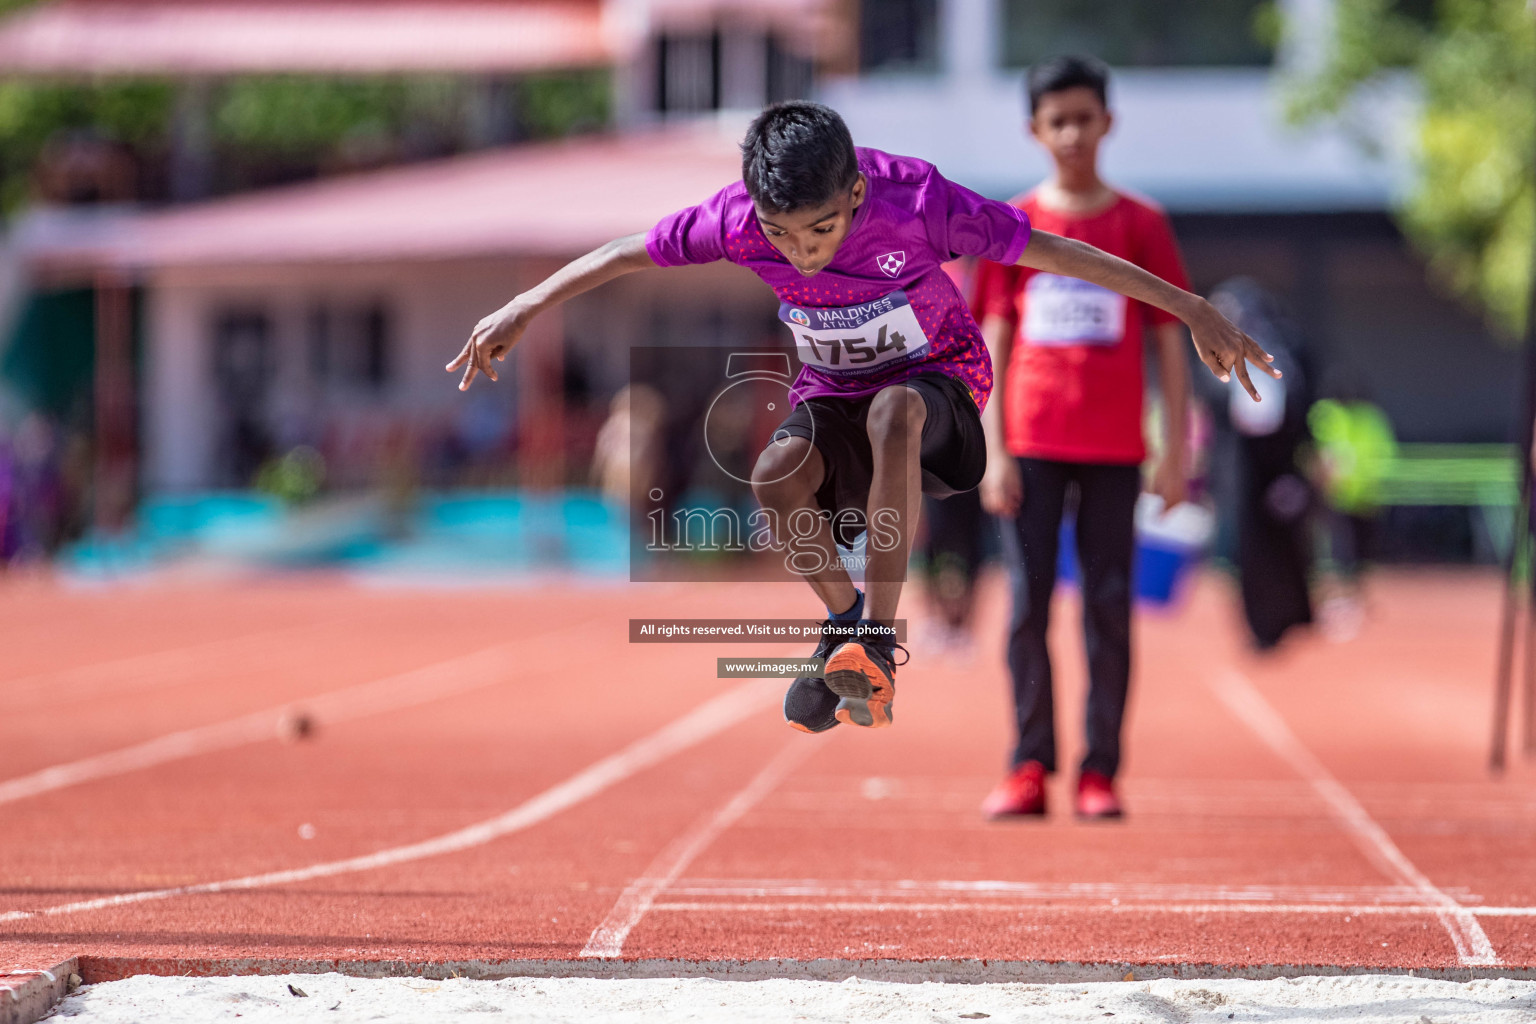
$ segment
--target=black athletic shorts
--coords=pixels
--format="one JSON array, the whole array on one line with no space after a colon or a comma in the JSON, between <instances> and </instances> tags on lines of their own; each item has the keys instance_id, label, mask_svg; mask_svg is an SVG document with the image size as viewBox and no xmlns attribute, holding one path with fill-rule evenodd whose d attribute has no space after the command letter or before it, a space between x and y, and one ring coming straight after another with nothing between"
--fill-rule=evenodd
<instances>
[{"instance_id":1,"label":"black athletic shorts","mask_svg":"<svg viewBox=\"0 0 1536 1024\"><path fill-rule=\"evenodd\" d=\"M838 541L846 546L861 532L872 480L873 456L865 422L875 394L851 398L818 395L799 404L781 424L774 436L795 436L809 439L822 455L827 473L816 495L819 506L835 515L848 509L858 511L856 527L851 516ZM920 460L923 493L941 498L978 487L986 466L986 450L981 418L966 386L959 380L941 373L920 373L890 386L907 387L921 394L927 410L922 433Z\"/></svg>"}]
</instances>

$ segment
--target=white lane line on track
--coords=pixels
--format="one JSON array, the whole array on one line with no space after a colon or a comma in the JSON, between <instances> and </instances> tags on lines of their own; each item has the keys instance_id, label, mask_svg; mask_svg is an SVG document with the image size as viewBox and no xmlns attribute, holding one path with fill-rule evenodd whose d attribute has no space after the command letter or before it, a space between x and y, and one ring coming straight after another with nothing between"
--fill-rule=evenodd
<instances>
[{"instance_id":1,"label":"white lane line on track","mask_svg":"<svg viewBox=\"0 0 1536 1024\"><path fill-rule=\"evenodd\" d=\"M1387 876L1420 892L1425 904L1435 908L1436 917L1451 939L1461 964L1468 966L1497 965L1501 962L1475 914L1433 884L1403 853L1350 792L1330 774L1324 766L1298 738L1278 712L1246 678L1237 672L1227 672L1211 684L1216 695L1231 711L1312 786L1365 855Z\"/></svg>"},{"instance_id":2,"label":"white lane line on track","mask_svg":"<svg viewBox=\"0 0 1536 1024\"><path fill-rule=\"evenodd\" d=\"M318 725L329 725L432 702L525 675L527 665L522 643L508 643L417 669L311 697L298 698L285 704L228 720L164 735L141 743L48 768L0 782L0 805L89 781L140 770L173 761L263 741L276 741L283 718L299 707ZM545 638L550 639L578 631L575 625Z\"/></svg>"},{"instance_id":3,"label":"white lane line on track","mask_svg":"<svg viewBox=\"0 0 1536 1024\"><path fill-rule=\"evenodd\" d=\"M0 805L91 780L127 773L167 762L277 738L284 717L300 708L317 724L333 724L428 703L527 674L521 641L499 645L456 658L316 696L298 697L284 704L222 722L169 734L131 746L32 772L0 783ZM541 638L545 643L578 633L587 628L591 620L582 620ZM206 650L209 646L171 651L175 654ZM295 632L295 628L261 635Z\"/></svg>"},{"instance_id":4,"label":"white lane line on track","mask_svg":"<svg viewBox=\"0 0 1536 1024\"><path fill-rule=\"evenodd\" d=\"M685 871L696 857L778 785L792 770L822 745L806 741L805 737L797 736L779 751L756 776L722 806L698 820L664 849L638 878L625 889L605 918L593 931L588 942L579 955L583 957L619 957L628 935L646 914L659 894Z\"/></svg>"},{"instance_id":5,"label":"white lane line on track","mask_svg":"<svg viewBox=\"0 0 1536 1024\"><path fill-rule=\"evenodd\" d=\"M533 826L678 753L703 742L777 699L781 691L776 680L747 682L708 701L687 714L500 815L431 839L342 860L214 882L134 892L35 910L0 913L0 923L91 911L184 896L256 889L370 870L470 849Z\"/></svg>"},{"instance_id":6,"label":"white lane line on track","mask_svg":"<svg viewBox=\"0 0 1536 1024\"><path fill-rule=\"evenodd\" d=\"M1074 912L1214 914L1218 913L1353 916L1393 916L1442 915L1445 909L1437 905L1371 905L1227 903L1078 903L1065 907L1062 901L984 901L912 902L843 900L823 902L771 902L657 901L649 908L655 912L711 913L731 912L780 913L851 912L1035 912L1052 909ZM1468 914L1491 917L1536 917L1536 907L1493 907L1464 908Z\"/></svg>"},{"instance_id":7,"label":"white lane line on track","mask_svg":"<svg viewBox=\"0 0 1536 1024\"><path fill-rule=\"evenodd\" d=\"M808 897L850 899L892 899L922 897L1010 898L1034 901L1133 901L1171 903L1197 903L1228 902L1321 905L1423 905L1423 896L1418 890L1404 886L1315 887L1311 886L1220 886L1172 883L1041 883L992 880L895 880L858 883L830 882L814 879L725 879L681 878L667 889L668 896L771 898Z\"/></svg>"},{"instance_id":8,"label":"white lane line on track","mask_svg":"<svg viewBox=\"0 0 1536 1024\"><path fill-rule=\"evenodd\" d=\"M273 645L292 635L324 627L334 629L341 623L352 621L351 617L263 630L182 647L171 648L35 674L8 681L0 681L0 697L8 703L33 698L61 701L189 683L207 679L209 658L217 654L237 654L243 645L258 644Z\"/></svg>"}]
</instances>

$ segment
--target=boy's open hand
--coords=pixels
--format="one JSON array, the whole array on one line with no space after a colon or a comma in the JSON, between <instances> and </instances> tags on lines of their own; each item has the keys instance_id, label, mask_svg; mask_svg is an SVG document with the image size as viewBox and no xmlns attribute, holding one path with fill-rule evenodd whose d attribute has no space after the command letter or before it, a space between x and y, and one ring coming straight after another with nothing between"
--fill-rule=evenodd
<instances>
[{"instance_id":1,"label":"boy's open hand","mask_svg":"<svg viewBox=\"0 0 1536 1024\"><path fill-rule=\"evenodd\" d=\"M444 368L451 374L464 367L464 373L459 385L459 390L467 390L477 373L483 374L493 381L500 379L491 364L492 360L504 361L507 354L517 343L526 329L527 319L518 300L514 299L505 306L479 321L460 354Z\"/></svg>"},{"instance_id":2,"label":"boy's open hand","mask_svg":"<svg viewBox=\"0 0 1536 1024\"><path fill-rule=\"evenodd\" d=\"M1187 321L1197 353L1204 364L1225 383L1234 371L1241 384L1256 403L1261 399L1249 375L1248 367L1251 363L1273 378L1278 379L1283 375L1272 364L1273 356L1265 352L1256 342L1237 327L1208 302L1202 301L1198 312Z\"/></svg>"}]
</instances>

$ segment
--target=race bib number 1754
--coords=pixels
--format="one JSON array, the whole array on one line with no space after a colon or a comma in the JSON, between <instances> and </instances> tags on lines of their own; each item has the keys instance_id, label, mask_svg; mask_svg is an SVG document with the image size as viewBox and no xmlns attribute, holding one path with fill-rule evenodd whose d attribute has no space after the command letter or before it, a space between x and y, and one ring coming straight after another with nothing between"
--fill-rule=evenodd
<instances>
[{"instance_id":1,"label":"race bib number 1754","mask_svg":"<svg viewBox=\"0 0 1536 1024\"><path fill-rule=\"evenodd\" d=\"M868 303L841 308L807 307L782 304L778 315L794 335L801 361L824 372L839 374L863 374L877 369L884 370L896 363L922 358L928 352L929 342L919 324L905 293L899 290Z\"/></svg>"}]
</instances>

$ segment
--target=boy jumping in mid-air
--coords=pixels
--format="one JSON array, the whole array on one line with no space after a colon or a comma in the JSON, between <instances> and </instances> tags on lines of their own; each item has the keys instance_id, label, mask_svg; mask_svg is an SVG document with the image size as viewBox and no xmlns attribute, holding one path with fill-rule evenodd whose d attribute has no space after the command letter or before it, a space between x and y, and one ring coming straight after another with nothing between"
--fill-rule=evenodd
<instances>
[{"instance_id":1,"label":"boy jumping in mid-air","mask_svg":"<svg viewBox=\"0 0 1536 1024\"><path fill-rule=\"evenodd\" d=\"M991 363L978 327L941 264L966 254L1088 280L1174 314L1190 326L1199 357L1224 381L1232 371L1257 400L1245 366L1248 360L1274 375L1262 350L1204 300L1091 246L1031 229L1025 212L952 184L925 161L857 148L838 113L818 103L796 101L770 106L751 123L742 146L743 179L696 206L671 214L646 233L619 238L576 260L480 321L447 371L463 370L461 391L480 373L497 380L492 360L503 360L538 313L628 272L727 259L756 272L781 299L780 316L793 333L803 368L792 390L793 409L755 464L753 491L779 524L814 523L801 549L820 553L802 573L831 616L815 656L826 657L824 676L795 679L785 698L785 717L796 728L817 733L843 722L869 728L891 725L895 664L894 622L922 493L945 495L977 487L986 467L981 413L992 387ZM830 516L852 510L867 512L866 594L855 588L838 555Z\"/></svg>"}]
</instances>

